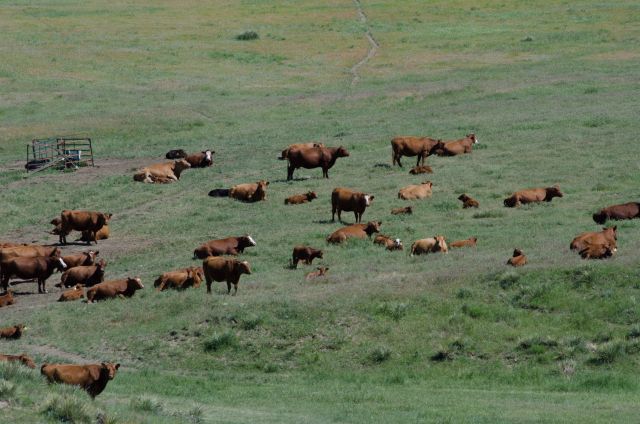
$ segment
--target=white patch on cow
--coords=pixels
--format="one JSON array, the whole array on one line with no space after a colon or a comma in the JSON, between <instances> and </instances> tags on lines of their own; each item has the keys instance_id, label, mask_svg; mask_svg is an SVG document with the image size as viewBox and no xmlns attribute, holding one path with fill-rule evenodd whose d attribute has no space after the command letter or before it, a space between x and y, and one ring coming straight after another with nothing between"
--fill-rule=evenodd
<instances>
[{"instance_id":1,"label":"white patch on cow","mask_svg":"<svg viewBox=\"0 0 640 424\"><path fill-rule=\"evenodd\" d=\"M617 252L617 248L614 248L613 251L614 253Z\"/></svg>"},{"instance_id":2,"label":"white patch on cow","mask_svg":"<svg viewBox=\"0 0 640 424\"><path fill-rule=\"evenodd\" d=\"M249 265L248 261L244 261L241 263L247 266L249 266Z\"/></svg>"},{"instance_id":3,"label":"white patch on cow","mask_svg":"<svg viewBox=\"0 0 640 424\"><path fill-rule=\"evenodd\" d=\"M59 263L64 267L62 268L67 268L67 264L64 262L62 258L59 258Z\"/></svg>"},{"instance_id":4,"label":"white patch on cow","mask_svg":"<svg viewBox=\"0 0 640 424\"><path fill-rule=\"evenodd\" d=\"M479 141L477 137L474 137L474 144L479 144Z\"/></svg>"},{"instance_id":5,"label":"white patch on cow","mask_svg":"<svg viewBox=\"0 0 640 424\"><path fill-rule=\"evenodd\" d=\"M395 241L395 246L400 246L401 244L401 240L398 238L396 238Z\"/></svg>"},{"instance_id":6,"label":"white patch on cow","mask_svg":"<svg viewBox=\"0 0 640 424\"><path fill-rule=\"evenodd\" d=\"M207 160L211 161L212 159L212 155L210 150L208 150L205 152L206 158Z\"/></svg>"},{"instance_id":7,"label":"white patch on cow","mask_svg":"<svg viewBox=\"0 0 640 424\"><path fill-rule=\"evenodd\" d=\"M247 237L249 240L252 246L256 246L256 243L254 239L249 235Z\"/></svg>"},{"instance_id":8,"label":"white patch on cow","mask_svg":"<svg viewBox=\"0 0 640 424\"><path fill-rule=\"evenodd\" d=\"M365 195L364 198L365 200L365 204L366 206L370 206L370 195Z\"/></svg>"}]
</instances>

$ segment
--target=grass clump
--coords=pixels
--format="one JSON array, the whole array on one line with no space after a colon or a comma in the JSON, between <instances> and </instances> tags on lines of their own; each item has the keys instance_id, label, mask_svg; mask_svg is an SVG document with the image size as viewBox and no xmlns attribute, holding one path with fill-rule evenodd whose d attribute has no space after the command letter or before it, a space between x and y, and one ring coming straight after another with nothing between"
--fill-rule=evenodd
<instances>
[{"instance_id":1,"label":"grass clump","mask_svg":"<svg viewBox=\"0 0 640 424\"><path fill-rule=\"evenodd\" d=\"M623 343L616 341L606 343L598 347L588 362L593 365L601 365L610 364L616 361L622 357L625 353L625 347Z\"/></svg>"},{"instance_id":2,"label":"grass clump","mask_svg":"<svg viewBox=\"0 0 640 424\"><path fill-rule=\"evenodd\" d=\"M255 31L249 30L251 31L246 31L240 34L236 35L235 39L238 40L243 41L247 41L259 39L259 34Z\"/></svg>"},{"instance_id":3,"label":"grass clump","mask_svg":"<svg viewBox=\"0 0 640 424\"><path fill-rule=\"evenodd\" d=\"M131 400L130 405L132 409L140 412L149 413L153 413L157 414L161 413L164 409L163 404L158 400L153 398L145 397L137 397Z\"/></svg>"},{"instance_id":4,"label":"grass clump","mask_svg":"<svg viewBox=\"0 0 640 424\"><path fill-rule=\"evenodd\" d=\"M371 363L378 364L385 362L391 358L392 352L389 348L384 346L380 346L375 348L369 353L368 358Z\"/></svg>"},{"instance_id":5,"label":"grass clump","mask_svg":"<svg viewBox=\"0 0 640 424\"><path fill-rule=\"evenodd\" d=\"M42 413L44 416L52 420L71 423L91 423L94 421L91 409L87 404L87 402L82 400L77 396L73 395L56 395L49 398L45 403Z\"/></svg>"},{"instance_id":6,"label":"grass clump","mask_svg":"<svg viewBox=\"0 0 640 424\"><path fill-rule=\"evenodd\" d=\"M256 316L249 316L249 317L242 319L239 324L241 329L248 331L253 330L259 326L263 321L262 317Z\"/></svg>"},{"instance_id":7,"label":"grass clump","mask_svg":"<svg viewBox=\"0 0 640 424\"><path fill-rule=\"evenodd\" d=\"M404 303L388 302L384 302L378 306L377 311L378 314L390 317L392 319L397 322L406 315L409 308L409 304Z\"/></svg>"},{"instance_id":8,"label":"grass clump","mask_svg":"<svg viewBox=\"0 0 640 424\"><path fill-rule=\"evenodd\" d=\"M506 216L506 212L499 210L490 210L488 211L484 211L475 213L471 216L475 219L494 218L502 218Z\"/></svg>"},{"instance_id":9,"label":"grass clump","mask_svg":"<svg viewBox=\"0 0 640 424\"><path fill-rule=\"evenodd\" d=\"M8 381L3 379L0 379L0 400L7 400L15 397L16 393L16 385L11 382Z\"/></svg>"},{"instance_id":10,"label":"grass clump","mask_svg":"<svg viewBox=\"0 0 640 424\"><path fill-rule=\"evenodd\" d=\"M204 346L204 350L207 352L216 352L221 350L227 347L233 346L236 342L236 337L234 333L230 331L220 334L214 334L209 340L205 341Z\"/></svg>"}]
</instances>

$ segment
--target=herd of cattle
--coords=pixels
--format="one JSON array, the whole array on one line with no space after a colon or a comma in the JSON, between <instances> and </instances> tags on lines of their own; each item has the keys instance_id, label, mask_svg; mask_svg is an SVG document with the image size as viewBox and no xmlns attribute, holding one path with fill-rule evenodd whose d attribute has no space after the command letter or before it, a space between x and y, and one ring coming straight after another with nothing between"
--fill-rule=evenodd
<instances>
[{"instance_id":1,"label":"herd of cattle","mask_svg":"<svg viewBox=\"0 0 640 424\"><path fill-rule=\"evenodd\" d=\"M8 285L12 279L37 281L39 293L46 293L46 281L56 270L62 273L60 281L56 286L62 289L59 301L69 301L85 298L90 303L105 299L130 297L145 286L137 276L104 281L107 264L103 259L98 260L99 251L91 250L63 256L59 247L0 242L0 280L4 294L0 295L0 307L15 304L15 298ZM157 290L198 288L204 279L209 293L213 282L227 282L227 294L236 294L241 274L251 274L250 263L234 258L257 243L249 234L208 241L193 251L193 258L203 260L202 266L192 266L163 273L153 282ZM382 221L362 222L362 216L375 198L371 194L344 188L335 188L331 195L332 221L342 220L341 212L354 212L355 223L338 229L325 238L328 243L342 243L351 238L366 239L376 235L372 241L391 251L404 249L400 238L380 234ZM401 157L417 157L416 166L410 170L411 174L432 173L432 169L423 162L429 155L452 156L471 153L478 140L474 133L459 140L447 141L425 137L396 137L391 140L392 164L402 167ZM114 377L119 364L105 363L79 365L63 364L43 364L40 371L49 381L81 386L95 398ZM91 211L65 210L50 222L54 227L51 233L59 236L60 245L66 245L68 235L73 231L81 232L80 240L90 244L110 237L109 224L113 214ZM178 181L184 169L212 166L214 150L188 154L182 150L172 150L165 156L172 161L144 167L134 174L134 180L146 183L170 183ZM337 159L350 156L344 147L327 147L320 143L290 144L277 159L288 161L287 179L291 180L296 168L321 168L325 179ZM617 226L597 232L581 233L570 244L570 249L578 251L582 258L608 258L617 251ZM241 184L225 189L214 189L208 194L213 197L228 197L245 202L265 201L269 182L261 180L254 183ZM477 237L447 243L443 235L435 235L412 242L410 252L412 256L439 252L447 253L449 248L476 247ZM539 202L551 202L554 197L564 197L558 185L515 192L503 202L505 207L517 207L523 204ZM640 218L640 203L631 202L604 208L593 215L593 221L602 225L608 220ZM396 197L412 201L431 197L433 184L429 180L401 188ZM301 245L293 248L291 267L296 269L299 261L310 266L315 258L323 259L323 250ZM298 205L310 202L318 197L314 190L285 198L285 205ZM0 338L14 339L22 336L24 325L0 329ZM506 264L523 267L528 261L521 249L516 249ZM0 355L0 360L19 362L35 368L33 360L25 355ZM466 194L458 196L463 208L479 208L479 202ZM329 268L323 265L305 276L307 280L325 276ZM413 214L412 206L392 208L391 214Z\"/></svg>"}]
</instances>

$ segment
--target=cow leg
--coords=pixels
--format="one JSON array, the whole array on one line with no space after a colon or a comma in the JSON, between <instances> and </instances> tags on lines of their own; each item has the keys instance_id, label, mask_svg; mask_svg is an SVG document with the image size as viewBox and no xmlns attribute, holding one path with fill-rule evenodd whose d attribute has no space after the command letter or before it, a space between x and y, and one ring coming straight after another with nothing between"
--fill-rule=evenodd
<instances>
[{"instance_id":1,"label":"cow leg","mask_svg":"<svg viewBox=\"0 0 640 424\"><path fill-rule=\"evenodd\" d=\"M324 168L323 166L323 177L328 179L329 178L328 175L328 168Z\"/></svg>"},{"instance_id":2,"label":"cow leg","mask_svg":"<svg viewBox=\"0 0 640 424\"><path fill-rule=\"evenodd\" d=\"M336 208L333 204L332 206L332 222L335 222L335 218Z\"/></svg>"},{"instance_id":3,"label":"cow leg","mask_svg":"<svg viewBox=\"0 0 640 424\"><path fill-rule=\"evenodd\" d=\"M359 212L354 212L355 219L356 223L357 223L361 222L361 214L357 213Z\"/></svg>"},{"instance_id":4,"label":"cow leg","mask_svg":"<svg viewBox=\"0 0 640 424\"><path fill-rule=\"evenodd\" d=\"M297 269L297 265L299 260L298 258L293 258L292 263L292 267L295 269Z\"/></svg>"},{"instance_id":5,"label":"cow leg","mask_svg":"<svg viewBox=\"0 0 640 424\"><path fill-rule=\"evenodd\" d=\"M398 166L402 168L401 160L401 156L402 155L398 154L396 159Z\"/></svg>"},{"instance_id":6,"label":"cow leg","mask_svg":"<svg viewBox=\"0 0 640 424\"><path fill-rule=\"evenodd\" d=\"M420 162L422 161L422 165L424 165L424 156L422 152L418 154L416 166L420 166Z\"/></svg>"},{"instance_id":7,"label":"cow leg","mask_svg":"<svg viewBox=\"0 0 640 424\"><path fill-rule=\"evenodd\" d=\"M231 288L231 282L227 281L228 293L229 294L230 294Z\"/></svg>"},{"instance_id":8,"label":"cow leg","mask_svg":"<svg viewBox=\"0 0 640 424\"><path fill-rule=\"evenodd\" d=\"M234 297L237 293L237 289L238 287L237 283L234 283L234 291L233 295Z\"/></svg>"},{"instance_id":9,"label":"cow leg","mask_svg":"<svg viewBox=\"0 0 640 424\"><path fill-rule=\"evenodd\" d=\"M338 216L338 220L341 222L342 222L341 217L341 209L338 209L337 212Z\"/></svg>"},{"instance_id":10,"label":"cow leg","mask_svg":"<svg viewBox=\"0 0 640 424\"><path fill-rule=\"evenodd\" d=\"M287 170L287 179L288 181L293 179L293 176L294 168L290 163Z\"/></svg>"}]
</instances>

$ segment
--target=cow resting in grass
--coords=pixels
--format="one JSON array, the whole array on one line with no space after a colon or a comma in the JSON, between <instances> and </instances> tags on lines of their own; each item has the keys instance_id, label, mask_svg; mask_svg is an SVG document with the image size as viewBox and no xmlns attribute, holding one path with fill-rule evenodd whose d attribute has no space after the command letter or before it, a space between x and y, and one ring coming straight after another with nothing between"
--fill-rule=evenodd
<instances>
[{"instance_id":1,"label":"cow resting in grass","mask_svg":"<svg viewBox=\"0 0 640 424\"><path fill-rule=\"evenodd\" d=\"M479 202L466 194L461 194L458 198L463 204L463 209L470 208L478 208L479 206Z\"/></svg>"},{"instance_id":2,"label":"cow resting in grass","mask_svg":"<svg viewBox=\"0 0 640 424\"><path fill-rule=\"evenodd\" d=\"M179 270L166 272L156 279L153 286L156 287L158 291L162 291L169 289L183 290L190 287L197 288L199 287L204 277L204 273L201 267L190 267Z\"/></svg>"},{"instance_id":3,"label":"cow resting in grass","mask_svg":"<svg viewBox=\"0 0 640 424\"><path fill-rule=\"evenodd\" d=\"M426 238L417 240L412 244L411 249L411 256L424 254L441 252L442 253L448 253L448 247L446 241L444 237L439 235L430 238Z\"/></svg>"},{"instance_id":4,"label":"cow resting in grass","mask_svg":"<svg viewBox=\"0 0 640 424\"><path fill-rule=\"evenodd\" d=\"M89 251L68 255L61 257L67 266L68 269L73 268L79 266L86 266L95 264L96 256L100 253L97 251L89 250Z\"/></svg>"},{"instance_id":5,"label":"cow resting in grass","mask_svg":"<svg viewBox=\"0 0 640 424\"><path fill-rule=\"evenodd\" d=\"M19 324L13 326L0 329L0 338L9 339L19 339L22 335L23 331L27 328L23 324Z\"/></svg>"},{"instance_id":6,"label":"cow resting in grass","mask_svg":"<svg viewBox=\"0 0 640 424\"><path fill-rule=\"evenodd\" d=\"M184 159L190 164L191 168L199 168L210 167L213 162L213 155L215 151L209 149L201 152L185 155Z\"/></svg>"},{"instance_id":7,"label":"cow resting in grass","mask_svg":"<svg viewBox=\"0 0 640 424\"><path fill-rule=\"evenodd\" d=\"M304 279L308 281L314 279L322 277L325 277L329 269L329 267L321 266L317 267L316 271L311 272L307 274L306 275Z\"/></svg>"},{"instance_id":8,"label":"cow resting in grass","mask_svg":"<svg viewBox=\"0 0 640 424\"><path fill-rule=\"evenodd\" d=\"M520 267L525 265L528 261L522 250L515 248L512 257L508 259L507 264L512 266L515 267Z\"/></svg>"},{"instance_id":9,"label":"cow resting in grass","mask_svg":"<svg viewBox=\"0 0 640 424\"><path fill-rule=\"evenodd\" d=\"M505 207L517 207L523 204L542 202L542 201L551 202L553 198L558 197L562 199L563 195L558 184L550 187L529 189L518 191L513 194L503 202Z\"/></svg>"},{"instance_id":10,"label":"cow resting in grass","mask_svg":"<svg viewBox=\"0 0 640 424\"><path fill-rule=\"evenodd\" d=\"M87 290L87 299L88 303L93 303L99 301L118 297L123 298L132 297L137 290L144 289L144 285L142 283L140 278L136 277L135 278L130 277L122 279L102 282L94 286Z\"/></svg>"},{"instance_id":11,"label":"cow resting in grass","mask_svg":"<svg viewBox=\"0 0 640 424\"><path fill-rule=\"evenodd\" d=\"M444 142L436 149L436 153L440 156L454 156L467 153L472 153L472 145L479 143L478 139L473 133L467 135L463 138L458 140Z\"/></svg>"},{"instance_id":12,"label":"cow resting in grass","mask_svg":"<svg viewBox=\"0 0 640 424\"><path fill-rule=\"evenodd\" d=\"M327 237L327 242L336 244L345 242L348 238L355 238L364 239L371 236L371 235L380 231L381 221L371 221L365 224L355 224L340 228Z\"/></svg>"},{"instance_id":13,"label":"cow resting in grass","mask_svg":"<svg viewBox=\"0 0 640 424\"><path fill-rule=\"evenodd\" d=\"M377 235L374 239L373 244L379 244L385 246L386 250L392 251L395 250L403 250L403 244L399 238L393 238L389 236L385 235Z\"/></svg>"},{"instance_id":14,"label":"cow resting in grass","mask_svg":"<svg viewBox=\"0 0 640 424\"><path fill-rule=\"evenodd\" d=\"M392 216L393 215L410 214L412 214L413 211L412 206L404 206L406 207L394 208L391 211Z\"/></svg>"},{"instance_id":15,"label":"cow resting in grass","mask_svg":"<svg viewBox=\"0 0 640 424\"><path fill-rule=\"evenodd\" d=\"M178 181L183 171L190 168L192 166L184 159L179 159L172 162L166 162L148 166L137 171L133 178L135 181L147 183L170 183Z\"/></svg>"},{"instance_id":16,"label":"cow resting in grass","mask_svg":"<svg viewBox=\"0 0 640 424\"><path fill-rule=\"evenodd\" d=\"M17 355L10 355L0 354L0 361L21 363L26 366L33 369L36 367L33 359L25 354Z\"/></svg>"},{"instance_id":17,"label":"cow resting in grass","mask_svg":"<svg viewBox=\"0 0 640 424\"><path fill-rule=\"evenodd\" d=\"M597 223L602 225L608 220L620 220L640 218L640 203L634 202L627 203L606 207L593 214L593 220Z\"/></svg>"},{"instance_id":18,"label":"cow resting in grass","mask_svg":"<svg viewBox=\"0 0 640 424\"><path fill-rule=\"evenodd\" d=\"M476 247L477 242L477 238L475 237L471 237L468 239L455 241L449 244L449 247L455 248L470 247Z\"/></svg>"},{"instance_id":19,"label":"cow resting in grass","mask_svg":"<svg viewBox=\"0 0 640 424\"><path fill-rule=\"evenodd\" d=\"M0 295L0 307L4 307L15 304L15 299L11 290L7 290L4 294Z\"/></svg>"},{"instance_id":20,"label":"cow resting in grass","mask_svg":"<svg viewBox=\"0 0 640 424\"><path fill-rule=\"evenodd\" d=\"M77 284L72 288L63 292L59 297L58 302L71 301L78 300L84 298L84 291L81 285Z\"/></svg>"},{"instance_id":21,"label":"cow resting in grass","mask_svg":"<svg viewBox=\"0 0 640 424\"><path fill-rule=\"evenodd\" d=\"M310 202L314 199L317 199L317 193L314 191L310 191L303 194L294 195L289 197L285 199L284 204L287 205L293 205L302 204Z\"/></svg>"},{"instance_id":22,"label":"cow resting in grass","mask_svg":"<svg viewBox=\"0 0 640 424\"><path fill-rule=\"evenodd\" d=\"M432 196L432 187L433 185L431 181L426 181L422 183L414 185L410 185L400 189L398 193L398 198L405 200L417 200L426 198Z\"/></svg>"}]
</instances>

